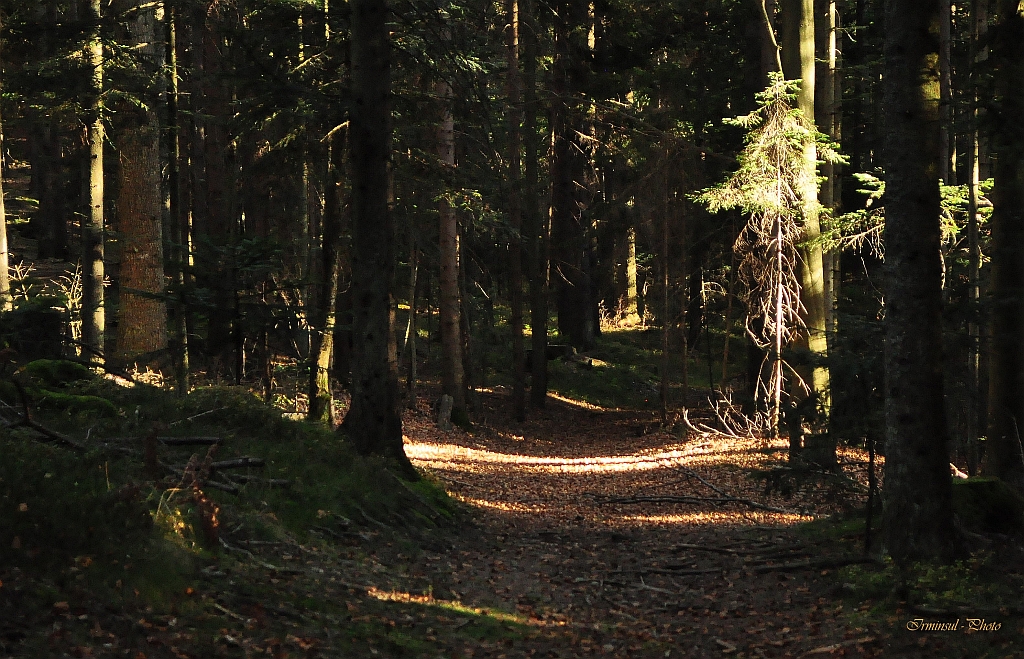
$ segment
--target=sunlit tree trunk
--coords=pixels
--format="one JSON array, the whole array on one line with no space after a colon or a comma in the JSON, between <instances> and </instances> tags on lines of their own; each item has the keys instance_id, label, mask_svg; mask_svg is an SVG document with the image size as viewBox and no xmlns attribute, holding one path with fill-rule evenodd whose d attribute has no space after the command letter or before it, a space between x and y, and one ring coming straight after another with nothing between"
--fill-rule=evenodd
<instances>
[{"instance_id":1,"label":"sunlit tree trunk","mask_svg":"<svg viewBox=\"0 0 1024 659\"><path fill-rule=\"evenodd\" d=\"M1024 433L1024 349L1020 343L1024 332L1024 130L1024 61L1021 57L1021 45L1024 41L1024 17L1016 1L1000 0L991 56L995 73L996 98L994 123L995 181L992 220L992 349L990 365L989 427L984 472L1002 479L1024 493L1024 449L1021 444Z\"/></svg>"},{"instance_id":2,"label":"sunlit tree trunk","mask_svg":"<svg viewBox=\"0 0 1024 659\"><path fill-rule=\"evenodd\" d=\"M167 313L163 296L165 288L164 281L159 125L153 101L142 107L120 104L117 114L119 159L120 159L116 224L121 247L120 290L115 361L126 366L140 360L151 364L167 346ZM162 65L162 56L156 37L156 6L145 0L135 0L120 4L128 24L128 41L143 60L143 71L156 72Z\"/></svg>"},{"instance_id":3,"label":"sunlit tree trunk","mask_svg":"<svg viewBox=\"0 0 1024 659\"><path fill-rule=\"evenodd\" d=\"M389 9L386 0L354 0L351 4L351 60L350 149L352 188L352 281L353 350L351 404L341 427L360 453L384 455L397 461L406 476L413 478L419 477L404 452L398 394L398 378L394 323L393 293L395 282L394 225L388 201L388 169L391 145L390 86L390 44L387 24Z\"/></svg>"},{"instance_id":4,"label":"sunlit tree trunk","mask_svg":"<svg viewBox=\"0 0 1024 659\"><path fill-rule=\"evenodd\" d=\"M506 21L507 111L509 123L509 216L513 234L508 246L510 265L510 286L513 380L512 405L514 418L519 422L526 419L525 378L525 355L523 309L522 207L524 202L521 162L522 86L519 64L519 9L518 0L505 0ZM527 197L526 203L535 202Z\"/></svg>"},{"instance_id":5,"label":"sunlit tree trunk","mask_svg":"<svg viewBox=\"0 0 1024 659\"><path fill-rule=\"evenodd\" d=\"M308 418L332 427L335 423L330 375L330 369L333 357L336 320L336 310L341 264L339 246L342 236L342 206L341 197L343 169L344 136L336 133L331 137L328 147L328 171L324 191L324 207L322 229L321 263L318 268L317 294L313 297L316 301L316 316L313 320L313 334L310 349L310 373Z\"/></svg>"},{"instance_id":6,"label":"sunlit tree trunk","mask_svg":"<svg viewBox=\"0 0 1024 659\"><path fill-rule=\"evenodd\" d=\"M811 393L819 396L821 404L827 407L829 380L827 366L824 362L827 357L826 316L826 298L823 257L821 245L814 245L801 248L800 278L801 282L801 301L805 309L803 320L806 327L806 340L811 359L815 362L810 368L799 369ZM786 79L798 79L802 80L797 96L797 107L813 125L815 118L815 56L814 0L782 0L782 63ZM808 171L801 178L807 183L799 192L805 240L812 240L819 235L819 203L817 194L816 173L817 154L815 143L810 142L804 146L802 166Z\"/></svg>"},{"instance_id":7,"label":"sunlit tree trunk","mask_svg":"<svg viewBox=\"0 0 1024 659\"><path fill-rule=\"evenodd\" d=\"M91 74L92 96L88 131L89 153L89 214L83 220L82 234L83 246L82 285L82 342L90 359L104 354L105 313L104 300L104 168L103 163L104 129L102 114L103 62L103 47L100 34L101 0L91 0L90 5L93 32L87 47L87 57Z\"/></svg>"},{"instance_id":8,"label":"sunlit tree trunk","mask_svg":"<svg viewBox=\"0 0 1024 659\"><path fill-rule=\"evenodd\" d=\"M885 309L885 411L886 425L883 529L883 547L899 563L929 558L950 558L955 552L942 373L940 214L938 178L939 140L941 128L939 74L939 1L885 0L885 66L883 75L886 189L885 222L886 268Z\"/></svg>"}]
</instances>

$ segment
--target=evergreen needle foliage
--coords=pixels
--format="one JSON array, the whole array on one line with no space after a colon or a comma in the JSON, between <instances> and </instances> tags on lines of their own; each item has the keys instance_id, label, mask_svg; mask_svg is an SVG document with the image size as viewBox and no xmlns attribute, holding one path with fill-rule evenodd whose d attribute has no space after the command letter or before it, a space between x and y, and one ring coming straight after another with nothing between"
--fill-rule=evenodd
<instances>
[{"instance_id":1,"label":"evergreen needle foliage","mask_svg":"<svg viewBox=\"0 0 1024 659\"><path fill-rule=\"evenodd\" d=\"M787 81L778 73L772 73L767 89L757 95L758 107L750 114L726 121L748 130L744 148L739 157L740 166L727 181L700 194L696 199L712 212L738 208L750 216L733 247L740 260L739 275L748 312L746 327L752 339L759 347L771 349L773 366L769 383L758 385L770 399L770 411L773 421L777 420L783 374L782 349L792 342L801 324L801 288L797 273L798 247L803 238L803 202L798 191L809 188L807 177L814 175L801 165L805 149L809 144L816 144L821 155L831 162L842 160L794 104L799 81Z\"/></svg>"}]
</instances>

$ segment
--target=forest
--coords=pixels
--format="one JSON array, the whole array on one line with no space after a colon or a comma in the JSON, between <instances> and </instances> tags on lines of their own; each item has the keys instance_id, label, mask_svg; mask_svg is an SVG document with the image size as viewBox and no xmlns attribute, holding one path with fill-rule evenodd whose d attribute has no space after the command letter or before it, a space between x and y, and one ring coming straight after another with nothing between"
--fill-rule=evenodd
<instances>
[{"instance_id":1,"label":"forest","mask_svg":"<svg viewBox=\"0 0 1024 659\"><path fill-rule=\"evenodd\" d=\"M1024 404L1024 9L1012 0L661 0L647 4L620 0L0 0L0 488L0 657L532 657L808 656L1013 657L1024 651L1024 450L1018 425Z\"/></svg>"}]
</instances>

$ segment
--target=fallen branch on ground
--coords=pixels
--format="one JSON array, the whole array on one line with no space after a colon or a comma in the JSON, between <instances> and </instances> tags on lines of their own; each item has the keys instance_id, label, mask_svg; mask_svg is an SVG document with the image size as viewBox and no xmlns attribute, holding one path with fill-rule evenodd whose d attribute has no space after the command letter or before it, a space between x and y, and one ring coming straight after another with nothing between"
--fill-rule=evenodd
<instances>
[{"instance_id":1,"label":"fallen branch on ground","mask_svg":"<svg viewBox=\"0 0 1024 659\"><path fill-rule=\"evenodd\" d=\"M842 567L848 565L857 564L878 563L876 559L868 557L844 557L831 559L827 558L821 559L812 559L790 563L786 563L774 565L762 565L753 567L754 573L762 573L778 571L788 571L804 569L833 568Z\"/></svg>"},{"instance_id":2,"label":"fallen branch on ground","mask_svg":"<svg viewBox=\"0 0 1024 659\"><path fill-rule=\"evenodd\" d=\"M4 426L9 429L21 426L25 426L50 439L61 443L78 451L84 451L86 447L78 442L63 434L50 429L35 421L31 417L29 401L28 396L20 382L12 379L12 382L19 395L22 405L22 409L21 418L12 422L4 422Z\"/></svg>"},{"instance_id":3,"label":"fallen branch on ground","mask_svg":"<svg viewBox=\"0 0 1024 659\"><path fill-rule=\"evenodd\" d=\"M239 494L240 490L237 486L230 484L209 480L205 480L201 483L203 487L209 487L235 495ZM165 470L175 474L180 477L185 477L185 470L172 465L170 465L158 460L158 465Z\"/></svg>"}]
</instances>

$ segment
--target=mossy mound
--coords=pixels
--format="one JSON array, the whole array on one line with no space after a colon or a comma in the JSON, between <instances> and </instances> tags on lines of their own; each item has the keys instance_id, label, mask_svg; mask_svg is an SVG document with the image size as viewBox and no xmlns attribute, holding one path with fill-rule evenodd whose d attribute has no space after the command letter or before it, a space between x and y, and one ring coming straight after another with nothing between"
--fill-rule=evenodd
<instances>
[{"instance_id":1,"label":"mossy mound","mask_svg":"<svg viewBox=\"0 0 1024 659\"><path fill-rule=\"evenodd\" d=\"M953 509L964 528L976 532L1017 533L1024 529L1024 499L1001 480L994 478L955 479L953 483Z\"/></svg>"},{"instance_id":2,"label":"mossy mound","mask_svg":"<svg viewBox=\"0 0 1024 659\"><path fill-rule=\"evenodd\" d=\"M47 359L41 359L27 363L21 370L26 375L40 384L47 387L64 387L73 383L90 380L97 376L85 365L65 360Z\"/></svg>"}]
</instances>

